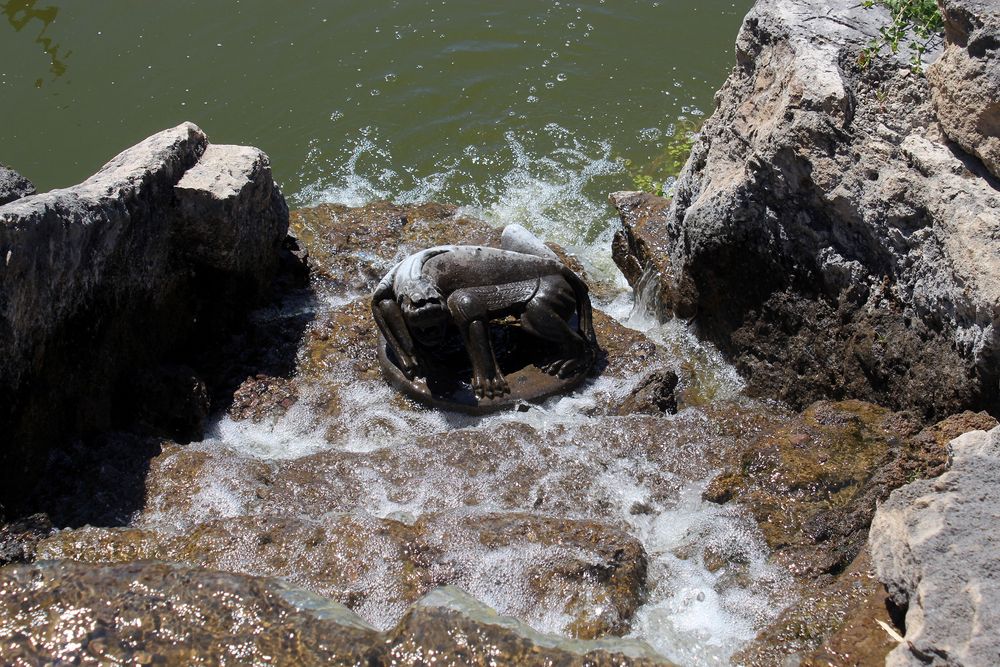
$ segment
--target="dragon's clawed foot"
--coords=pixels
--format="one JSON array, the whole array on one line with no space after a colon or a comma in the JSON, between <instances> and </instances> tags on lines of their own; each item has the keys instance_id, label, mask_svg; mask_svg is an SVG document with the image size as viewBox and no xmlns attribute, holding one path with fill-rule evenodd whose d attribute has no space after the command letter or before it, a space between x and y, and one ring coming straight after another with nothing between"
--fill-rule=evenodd
<instances>
[{"instance_id":1,"label":"dragon's clawed foot","mask_svg":"<svg viewBox=\"0 0 1000 667\"><path fill-rule=\"evenodd\" d=\"M479 399L494 399L510 393L509 386L504 377L499 373L491 377L486 376L477 373L473 375L472 383L475 396Z\"/></svg>"}]
</instances>

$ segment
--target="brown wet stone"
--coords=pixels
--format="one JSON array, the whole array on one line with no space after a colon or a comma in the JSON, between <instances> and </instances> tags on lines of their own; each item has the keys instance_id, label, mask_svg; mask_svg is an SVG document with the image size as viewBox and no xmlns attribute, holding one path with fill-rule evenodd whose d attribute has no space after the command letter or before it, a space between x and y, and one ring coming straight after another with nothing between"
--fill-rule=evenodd
<instances>
[{"instance_id":1,"label":"brown wet stone","mask_svg":"<svg viewBox=\"0 0 1000 667\"><path fill-rule=\"evenodd\" d=\"M644 644L635 641L595 642L568 640L539 633L480 604L456 589L439 589L413 606L399 625L383 635L343 606L280 581L153 561L118 564L87 564L65 560L0 568L0 654L8 664L174 664L197 665L240 664L281 664L379 667L385 665L491 665L670 666Z\"/></svg>"},{"instance_id":2,"label":"brown wet stone","mask_svg":"<svg viewBox=\"0 0 1000 667\"><path fill-rule=\"evenodd\" d=\"M491 667L497 665L521 665L535 667L622 667L671 666L670 662L658 656L643 644L637 642L605 644L576 641L556 640L533 633L512 619L501 617L458 592L442 588L411 609L389 636L387 653L392 664L413 666L431 664L461 665Z\"/></svg>"},{"instance_id":3,"label":"brown wet stone","mask_svg":"<svg viewBox=\"0 0 1000 667\"><path fill-rule=\"evenodd\" d=\"M458 521L448 514L421 518L415 526L442 554L474 540L486 550L506 550L526 543L546 547L546 556L528 566L524 574L534 598L558 608L571 619L564 629L573 638L592 639L610 635L622 636L629 631L631 619L646 597L647 557L641 544L627 533L596 521L584 521L519 513L462 516ZM529 617L533 610L525 609Z\"/></svg>"},{"instance_id":4,"label":"brown wet stone","mask_svg":"<svg viewBox=\"0 0 1000 667\"><path fill-rule=\"evenodd\" d=\"M290 214L290 229L308 250L312 274L324 290L342 294L370 293L395 261L418 249L446 244L499 245L500 231L479 220L459 215L457 206L433 203L414 205L398 205L383 201L353 208L337 204L323 204L316 207L296 210Z\"/></svg>"},{"instance_id":5,"label":"brown wet stone","mask_svg":"<svg viewBox=\"0 0 1000 667\"><path fill-rule=\"evenodd\" d=\"M310 665L382 665L383 648L380 635L342 607L291 588L280 582L163 563L138 562L121 565L94 565L61 561L0 568L0 654L6 664L182 664L186 665L263 664L278 658L285 664Z\"/></svg>"},{"instance_id":6,"label":"brown wet stone","mask_svg":"<svg viewBox=\"0 0 1000 667\"><path fill-rule=\"evenodd\" d=\"M880 663L895 644L875 622L876 617L890 624L885 592L874 577L865 542L877 502L884 501L892 490L918 478L938 475L947 467L947 442L967 430L991 428L997 421L985 413L964 412L920 430L917 418L860 401L820 402L811 405L798 417L757 438L711 482L704 495L707 500L722 502L733 500L746 507L758 523L773 553L772 560L783 565L795 576L800 597L733 660L738 664L761 665L781 664L792 655L804 665L863 665Z\"/></svg>"},{"instance_id":7,"label":"brown wet stone","mask_svg":"<svg viewBox=\"0 0 1000 667\"><path fill-rule=\"evenodd\" d=\"M886 654L898 644L877 624L879 620L892 627L892 621L885 605L885 592L875 577L866 548L841 575L834 577L825 577L802 590L800 599L785 611L747 646L733 657L733 664L757 667L795 663L804 667L855 666L884 664Z\"/></svg>"},{"instance_id":8,"label":"brown wet stone","mask_svg":"<svg viewBox=\"0 0 1000 667\"><path fill-rule=\"evenodd\" d=\"M438 585L455 584L475 590L516 591L504 612L524 618L541 618L549 608L559 607L568 620L562 631L583 639L628 633L632 616L645 598L646 555L638 541L621 531L598 522L545 517L523 513L491 514L444 513L423 516L414 526L360 514L332 515L316 520L271 515L234 517L199 523L177 534L130 528L85 528L58 532L38 546L38 557L44 560L69 559L86 562L130 562L138 560L163 560L255 576L276 577L343 604L382 626L397 621L407 606ZM492 573L476 571L476 564L503 552L505 584L499 589L488 580Z\"/></svg>"},{"instance_id":9,"label":"brown wet stone","mask_svg":"<svg viewBox=\"0 0 1000 667\"><path fill-rule=\"evenodd\" d=\"M855 557L864 543L877 500L884 499L893 488L892 468L905 456L903 441L917 432L917 423L897 413L861 401L845 401L840 403L820 402L812 405L796 419L764 435L751 445L734 465L730 466L710 484L704 495L707 500L722 502L733 499L746 506L759 524L766 540L793 572L815 575L842 569Z\"/></svg>"},{"instance_id":10,"label":"brown wet stone","mask_svg":"<svg viewBox=\"0 0 1000 667\"><path fill-rule=\"evenodd\" d=\"M258 374L242 382L234 394L226 414L236 421L248 419L257 421L278 416L297 402L298 396L292 381L288 378L272 377L265 374Z\"/></svg>"}]
</instances>

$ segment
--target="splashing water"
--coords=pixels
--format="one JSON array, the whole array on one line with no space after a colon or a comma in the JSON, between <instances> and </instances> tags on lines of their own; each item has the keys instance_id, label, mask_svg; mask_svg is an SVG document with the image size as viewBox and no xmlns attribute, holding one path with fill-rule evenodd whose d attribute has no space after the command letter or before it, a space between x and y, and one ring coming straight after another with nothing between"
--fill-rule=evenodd
<instances>
[{"instance_id":1,"label":"splashing water","mask_svg":"<svg viewBox=\"0 0 1000 667\"><path fill-rule=\"evenodd\" d=\"M503 149L491 153L471 146L427 176L393 163L391 147L371 128L364 130L338 164L322 161L318 151L304 169L324 175L291 198L299 206L328 202L359 205L382 198L404 203L438 200L460 203L463 212L500 226L516 221L577 254L592 275L622 287L616 297L597 306L629 327L638 330L691 369L679 394L690 407L673 417L645 418L607 416L597 406L630 393L638 378L598 378L570 396L555 397L524 411L476 417L402 406L385 382L353 377L349 368L328 368L328 381L340 387L338 417L316 414L307 395L278 418L257 423L221 418L205 441L188 447L209 456L187 514L168 516L149 506L139 525L182 532L207 519L273 512L256 498L248 461L275 469L331 470L320 477L329 511L413 523L433 514L484 516L494 513L533 513L618 526L640 542L648 558L648 598L634 615L630 637L642 639L668 658L684 665L721 665L789 602L788 573L767 563L768 553L758 529L737 507L708 504L700 497L715 471L706 453L728 446L726 429L698 405L740 400L742 381L714 350L699 343L681 321L658 323L631 295L609 257L615 219L604 198L608 183L623 175L606 144L579 140L559 125L549 124L540 133L506 134ZM558 550L529 542L488 549L474 539L458 539L442 547L455 568L447 579L503 614L515 615L539 631L565 634L569 619L557 598L539 606L525 586L534 565L558 557ZM391 627L405 608L388 588L390 562L386 560L368 573L365 588L374 592L356 610L379 628ZM345 299L319 301L319 310L339 308ZM307 519L310 507L304 498L300 510ZM481 448L469 451L468 435Z\"/></svg>"}]
</instances>

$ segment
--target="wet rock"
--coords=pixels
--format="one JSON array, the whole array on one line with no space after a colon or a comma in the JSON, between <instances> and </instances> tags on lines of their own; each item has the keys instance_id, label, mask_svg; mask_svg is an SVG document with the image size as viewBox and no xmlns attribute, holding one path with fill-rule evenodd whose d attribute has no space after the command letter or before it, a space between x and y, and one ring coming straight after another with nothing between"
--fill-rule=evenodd
<instances>
[{"instance_id":1,"label":"wet rock","mask_svg":"<svg viewBox=\"0 0 1000 667\"><path fill-rule=\"evenodd\" d=\"M886 607L884 592L875 575L868 552L865 548L843 573L836 577L827 577L801 590L799 599L787 609L746 647L733 657L733 663L755 667L789 664L796 664L806 667L827 667L831 665L870 665L883 664L886 655L898 644L875 621L881 621L891 627L893 620Z\"/></svg>"},{"instance_id":2,"label":"wet rock","mask_svg":"<svg viewBox=\"0 0 1000 667\"><path fill-rule=\"evenodd\" d=\"M325 204L292 212L289 225L301 243L309 249L314 278L321 284L323 290L340 296L370 294L379 281L397 261L417 250L443 244L500 245L500 231L484 222L460 214L457 206L433 203L405 206L383 201L354 208L338 204Z\"/></svg>"},{"instance_id":3,"label":"wet rock","mask_svg":"<svg viewBox=\"0 0 1000 667\"><path fill-rule=\"evenodd\" d=\"M0 655L13 664L81 663L86 664L263 664L279 656L285 662L306 665L332 665L381 664L383 653L380 634L342 606L275 581L156 562L144 562L119 565L96 565L68 562L47 563L0 568Z\"/></svg>"},{"instance_id":4,"label":"wet rock","mask_svg":"<svg viewBox=\"0 0 1000 667\"><path fill-rule=\"evenodd\" d=\"M9 502L34 481L50 447L68 436L104 431L133 416L134 376L157 367L168 357L177 362L190 355L194 340L202 342L244 311L275 273L287 224L287 207L273 182L266 156L255 148L211 146L202 130L187 122L153 136L118 155L87 181L71 188L22 198L0 207L0 428L7 435L0 456L3 472L1 502Z\"/></svg>"},{"instance_id":5,"label":"wet rock","mask_svg":"<svg viewBox=\"0 0 1000 667\"><path fill-rule=\"evenodd\" d=\"M879 579L884 583L894 603L906 611L904 640L887 658L886 665L951 664L992 664L1000 651L1000 576L996 555L1000 550L996 527L998 508L994 490L1000 471L1000 426L988 431L971 431L951 441L952 463L950 469L938 478L916 481L895 491L879 508L872 525L869 542Z\"/></svg>"},{"instance_id":6,"label":"wet rock","mask_svg":"<svg viewBox=\"0 0 1000 667\"><path fill-rule=\"evenodd\" d=\"M235 391L227 413L233 419L239 421L248 419L257 422L267 418L274 418L283 414L298 401L298 396L294 383L290 378L268 376L264 374L258 374L246 379Z\"/></svg>"},{"instance_id":7,"label":"wet rock","mask_svg":"<svg viewBox=\"0 0 1000 667\"><path fill-rule=\"evenodd\" d=\"M93 562L127 562L144 559L164 560L256 576L280 577L310 591L344 604L384 627L399 618L408 605L432 588L426 563L420 564L420 554L427 550L419 544L419 537L412 529L396 521L374 519L359 514L334 516L318 520L272 515L234 517L193 525L182 533L168 533L150 530L85 528L57 533L42 544L38 553L41 559L69 559Z\"/></svg>"},{"instance_id":8,"label":"wet rock","mask_svg":"<svg viewBox=\"0 0 1000 667\"><path fill-rule=\"evenodd\" d=\"M865 543L876 504L884 500L892 490L912 480L939 473L948 460L941 438L997 421L984 413L959 415L922 430L912 417L859 401L819 402L809 407L802 415L757 439L707 487L705 498L717 502L736 500L747 507L760 524L766 540L777 552L776 556L797 573L812 576L840 571L854 559Z\"/></svg>"},{"instance_id":9,"label":"wet rock","mask_svg":"<svg viewBox=\"0 0 1000 667\"><path fill-rule=\"evenodd\" d=\"M885 643L886 633L871 622L871 614L891 622L865 547L875 509L893 490L915 479L938 474L948 464L944 443L968 429L994 425L997 421L985 413L963 413L918 431L920 422L908 416L858 401L819 402L789 422L755 440L711 482L704 496L719 503L734 499L750 511L773 550L771 558L788 569L797 579L801 598L758 636L739 656L738 663L769 665L778 663L791 653L807 664L827 664L824 659L864 665L881 659L895 643ZM836 658L843 653L854 657Z\"/></svg>"},{"instance_id":10,"label":"wet rock","mask_svg":"<svg viewBox=\"0 0 1000 667\"><path fill-rule=\"evenodd\" d=\"M636 300L642 302L660 319L665 319L675 314L674 310L681 301L675 294L675 276L671 265L667 244L666 215L670 200L643 192L627 191L612 193L608 198L621 217L622 226L614 235L612 246L612 258L634 291ZM682 311L675 312L678 317L687 318L693 314Z\"/></svg>"},{"instance_id":11,"label":"wet rock","mask_svg":"<svg viewBox=\"0 0 1000 667\"><path fill-rule=\"evenodd\" d=\"M388 654L392 664L421 665L430 657L445 664L480 665L553 665L622 666L671 665L642 642L621 640L590 642L560 639L541 635L512 618L503 617L457 589L449 587L436 590L414 607L391 633Z\"/></svg>"},{"instance_id":12,"label":"wet rock","mask_svg":"<svg viewBox=\"0 0 1000 667\"><path fill-rule=\"evenodd\" d=\"M187 442L201 438L210 410L210 401L207 387L203 379L190 367L182 365L163 365L156 369L138 374L131 383L132 397L120 410L129 412L137 432L145 432L153 435L160 434L181 442Z\"/></svg>"},{"instance_id":13,"label":"wet rock","mask_svg":"<svg viewBox=\"0 0 1000 667\"><path fill-rule=\"evenodd\" d=\"M857 57L890 19L883 7L866 8L847 0L761 0L748 14L737 41L737 66L717 96L717 109L702 129L670 203L629 192L614 197L623 221L616 254L634 283L647 272L655 274L653 310L692 320L697 331L720 347L737 365L752 395L781 398L799 409L821 398L861 398L895 409L913 409L930 422L966 408L997 410L1000 373L1000 245L1000 196L993 182L969 169L938 134L927 80L910 72L905 44L897 56L885 55L863 70Z\"/></svg>"},{"instance_id":14,"label":"wet rock","mask_svg":"<svg viewBox=\"0 0 1000 667\"><path fill-rule=\"evenodd\" d=\"M677 374L670 370L653 370L640 380L637 386L622 403L618 410L619 414L631 414L635 413L654 414L677 414L677 400L674 392L679 381Z\"/></svg>"},{"instance_id":15,"label":"wet rock","mask_svg":"<svg viewBox=\"0 0 1000 667\"><path fill-rule=\"evenodd\" d=\"M37 544L52 532L53 526L48 516L41 514L36 514L8 523L0 523L0 566L12 563L31 562L35 557Z\"/></svg>"},{"instance_id":16,"label":"wet rock","mask_svg":"<svg viewBox=\"0 0 1000 667\"><path fill-rule=\"evenodd\" d=\"M0 205L2 205L29 195L35 194L36 190L34 186L29 180L10 168L0 164Z\"/></svg>"},{"instance_id":17,"label":"wet rock","mask_svg":"<svg viewBox=\"0 0 1000 667\"><path fill-rule=\"evenodd\" d=\"M634 612L644 600L647 562L642 546L632 537L599 522L558 519L522 513L499 514L451 513L425 515L413 525L354 513L314 519L269 515L236 517L197 524L178 534L151 530L85 528L58 532L38 545L38 558L102 562L128 562L147 559L174 561L249 575L277 577L344 604L379 626L389 627L402 616L407 606L438 585L453 584L472 591L506 613L541 624L553 608L567 620L556 629L573 637L590 638L628 633Z\"/></svg>"},{"instance_id":18,"label":"wet rock","mask_svg":"<svg viewBox=\"0 0 1000 667\"><path fill-rule=\"evenodd\" d=\"M510 618L503 617L454 588L442 588L424 598L388 634L381 634L343 606L274 579L252 577L151 561L118 565L53 561L35 565L10 566L0 571L0 654L15 664L59 662L153 664L262 664L275 660L300 665L357 665L490 664L627 666L670 665L641 642L623 640L592 642L564 639L538 633Z\"/></svg>"},{"instance_id":19,"label":"wet rock","mask_svg":"<svg viewBox=\"0 0 1000 667\"><path fill-rule=\"evenodd\" d=\"M443 569L455 568L451 581L464 589L482 593L481 600L494 596L522 598L529 604L521 608L508 608L504 613L527 619L538 618L541 609L556 610L570 618L562 631L571 637L585 639L624 635L630 630L632 618L646 596L647 558L641 544L628 534L597 522L545 517L524 513L468 515L458 519L448 514L420 518L415 526L434 550L442 554ZM469 567L468 558L457 558L467 551L486 551L495 554L529 552L535 549L543 550L544 556L529 559L515 577L509 576L509 566L497 564L493 576L501 578L503 589L470 579L462 570ZM476 560L491 564L494 559L487 553Z\"/></svg>"},{"instance_id":20,"label":"wet rock","mask_svg":"<svg viewBox=\"0 0 1000 667\"><path fill-rule=\"evenodd\" d=\"M997 52L1000 41L1000 13L994 3L987 0L944 0L940 5L945 24L946 43L943 54L927 71L936 112L945 133L965 151L978 157L994 176L1000 177L1000 62Z\"/></svg>"}]
</instances>

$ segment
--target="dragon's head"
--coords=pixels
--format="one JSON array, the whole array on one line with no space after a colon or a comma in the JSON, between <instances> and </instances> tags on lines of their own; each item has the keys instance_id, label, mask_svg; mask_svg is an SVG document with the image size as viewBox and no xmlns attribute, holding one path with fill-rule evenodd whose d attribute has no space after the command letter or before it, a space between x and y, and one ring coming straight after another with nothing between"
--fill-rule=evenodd
<instances>
[{"instance_id":1,"label":"dragon's head","mask_svg":"<svg viewBox=\"0 0 1000 667\"><path fill-rule=\"evenodd\" d=\"M441 293L434 284L424 278L410 282L405 293L400 299L400 305L408 330L415 340L426 347L437 347L444 341L449 320L449 313Z\"/></svg>"}]
</instances>

